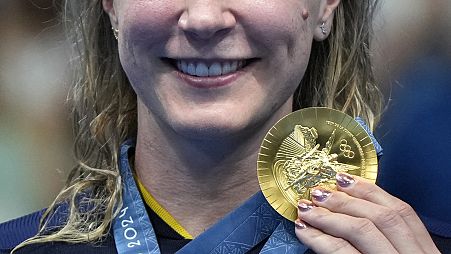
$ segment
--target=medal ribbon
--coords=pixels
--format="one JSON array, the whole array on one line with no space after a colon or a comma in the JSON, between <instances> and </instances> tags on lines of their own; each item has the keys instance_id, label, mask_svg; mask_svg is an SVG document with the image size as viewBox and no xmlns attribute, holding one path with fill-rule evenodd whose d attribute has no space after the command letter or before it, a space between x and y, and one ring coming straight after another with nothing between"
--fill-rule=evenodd
<instances>
[{"instance_id":1,"label":"medal ribbon","mask_svg":"<svg viewBox=\"0 0 451 254\"><path fill-rule=\"evenodd\" d=\"M227 215L217 223L178 251L177 254L187 254L210 253L220 254L233 253L246 253L266 238L270 237L260 253L283 254L298 254L303 253L308 249L295 237L294 224L281 216L272 208L266 200L261 191L249 199L242 205Z\"/></svg>"},{"instance_id":2,"label":"medal ribbon","mask_svg":"<svg viewBox=\"0 0 451 254\"><path fill-rule=\"evenodd\" d=\"M123 206L119 214L113 223L113 228L116 247L118 254L158 254L160 253L155 233L142 200L131 171L128 158L128 149L133 146L133 141L129 140L122 145L120 151L120 170L123 186Z\"/></svg>"}]
</instances>

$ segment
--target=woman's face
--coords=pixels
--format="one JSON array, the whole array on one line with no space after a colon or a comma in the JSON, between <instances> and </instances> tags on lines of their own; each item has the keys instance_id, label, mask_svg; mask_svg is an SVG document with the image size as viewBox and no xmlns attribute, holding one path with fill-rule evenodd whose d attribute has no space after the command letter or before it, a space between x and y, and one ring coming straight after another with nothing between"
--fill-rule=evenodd
<instances>
[{"instance_id":1,"label":"woman's face","mask_svg":"<svg viewBox=\"0 0 451 254\"><path fill-rule=\"evenodd\" d=\"M141 103L146 106L151 117L159 123L184 135L211 135L236 133L257 126L262 126L275 115L283 115L291 110L292 96L303 76L307 66L313 38L322 39L319 27L327 13L330 0L151 0L129 0L125 1L103 0L104 9L109 13L113 26L119 29L119 48L121 63Z\"/></svg>"}]
</instances>

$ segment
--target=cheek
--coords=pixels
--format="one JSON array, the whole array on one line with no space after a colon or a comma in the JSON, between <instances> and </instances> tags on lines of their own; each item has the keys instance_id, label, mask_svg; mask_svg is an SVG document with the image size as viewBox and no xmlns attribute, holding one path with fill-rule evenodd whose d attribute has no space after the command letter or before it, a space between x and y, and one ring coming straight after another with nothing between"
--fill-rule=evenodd
<instances>
[{"instance_id":1,"label":"cheek","mask_svg":"<svg viewBox=\"0 0 451 254\"><path fill-rule=\"evenodd\" d=\"M305 6L305 2L300 0L285 0L283 5L278 1L261 0L261 3L257 6L253 6L252 14L249 14L249 18L245 24L252 33L249 37L253 39L255 45L266 47L262 50L268 52L269 56L272 60L267 67L273 69L277 69L276 75L272 75L272 78L276 78L284 80L287 84L291 86L299 84L308 63L313 40L312 17L306 20L302 19L302 12L303 8L312 8L312 6Z\"/></svg>"},{"instance_id":2,"label":"cheek","mask_svg":"<svg viewBox=\"0 0 451 254\"><path fill-rule=\"evenodd\" d=\"M176 6L175 1L150 0L128 0L124 1L120 1L119 7L120 13L118 14L119 20L120 37L119 42L119 52L122 66L133 86L135 90L144 89L149 83L149 78L155 76L154 69L155 65L160 63L155 63L156 59L152 56L159 56L164 50L164 46L173 33L174 28L174 24L177 24L177 13L180 8Z\"/></svg>"},{"instance_id":3,"label":"cheek","mask_svg":"<svg viewBox=\"0 0 451 254\"><path fill-rule=\"evenodd\" d=\"M312 34L308 20L303 20L301 14L305 4L304 1L298 0L285 0L282 4L278 1L273 1L263 0L257 1L246 1L248 6L244 6L242 10L251 9L252 13L242 16L247 17L243 25L250 29L244 29L252 32L254 38L258 39L260 43L264 42L264 44L267 48L272 49L276 47L283 47L288 55L292 55L296 49L300 46L300 42L305 41L311 43Z\"/></svg>"},{"instance_id":4,"label":"cheek","mask_svg":"<svg viewBox=\"0 0 451 254\"><path fill-rule=\"evenodd\" d=\"M177 24L178 20L178 15L180 7L177 7L176 1L172 1L154 0L150 1L140 0L128 0L124 2L124 7L120 16L120 28L124 38L123 47L130 49L141 47L157 52L164 43L171 35L176 27L174 24Z\"/></svg>"}]
</instances>

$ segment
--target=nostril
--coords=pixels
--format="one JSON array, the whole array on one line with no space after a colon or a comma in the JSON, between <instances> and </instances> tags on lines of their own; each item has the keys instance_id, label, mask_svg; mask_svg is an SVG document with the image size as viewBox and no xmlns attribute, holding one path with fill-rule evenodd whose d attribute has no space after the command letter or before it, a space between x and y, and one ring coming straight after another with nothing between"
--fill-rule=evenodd
<instances>
[{"instance_id":1,"label":"nostril","mask_svg":"<svg viewBox=\"0 0 451 254\"><path fill-rule=\"evenodd\" d=\"M202 30L204 31L184 31L187 32L193 39L198 40L209 40L213 38L223 37L225 35L230 31L227 29L223 29L221 30L214 31L212 30L208 31Z\"/></svg>"},{"instance_id":2,"label":"nostril","mask_svg":"<svg viewBox=\"0 0 451 254\"><path fill-rule=\"evenodd\" d=\"M216 36L223 34L225 34L228 29L224 28L220 28L220 27L214 24L208 24L200 22L196 24L188 24L186 29L184 29L185 32L193 37L197 39L209 39Z\"/></svg>"}]
</instances>

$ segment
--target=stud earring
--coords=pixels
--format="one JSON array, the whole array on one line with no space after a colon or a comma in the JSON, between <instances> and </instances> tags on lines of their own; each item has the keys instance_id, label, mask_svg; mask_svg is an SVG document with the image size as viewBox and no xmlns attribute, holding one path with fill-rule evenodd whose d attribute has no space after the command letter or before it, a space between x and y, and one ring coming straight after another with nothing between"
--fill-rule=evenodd
<instances>
[{"instance_id":1,"label":"stud earring","mask_svg":"<svg viewBox=\"0 0 451 254\"><path fill-rule=\"evenodd\" d=\"M325 25L325 22L323 22L320 26L321 31L324 36L325 34L326 36L327 32Z\"/></svg>"},{"instance_id":2,"label":"stud earring","mask_svg":"<svg viewBox=\"0 0 451 254\"><path fill-rule=\"evenodd\" d=\"M308 10L304 9L302 12L302 18L305 20L307 20L308 16L309 18L309 14Z\"/></svg>"},{"instance_id":3,"label":"stud earring","mask_svg":"<svg viewBox=\"0 0 451 254\"><path fill-rule=\"evenodd\" d=\"M112 28L113 34L116 39L117 40L118 40L118 36L119 30L113 27Z\"/></svg>"}]
</instances>

